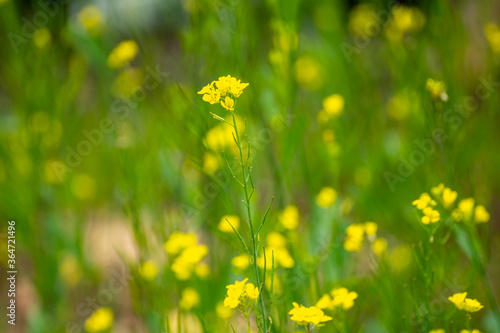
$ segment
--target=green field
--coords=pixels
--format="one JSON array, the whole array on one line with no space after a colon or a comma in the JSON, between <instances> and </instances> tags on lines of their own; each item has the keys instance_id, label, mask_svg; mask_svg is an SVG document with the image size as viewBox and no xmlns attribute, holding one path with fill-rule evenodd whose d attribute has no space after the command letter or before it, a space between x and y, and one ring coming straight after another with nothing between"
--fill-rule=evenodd
<instances>
[{"instance_id":1,"label":"green field","mask_svg":"<svg viewBox=\"0 0 500 333\"><path fill-rule=\"evenodd\" d=\"M383 1L213 0L124 0L120 1L0 0L0 274L1 332L66 333L147 333L293 333L297 332L500 333L500 0Z\"/></svg>"}]
</instances>

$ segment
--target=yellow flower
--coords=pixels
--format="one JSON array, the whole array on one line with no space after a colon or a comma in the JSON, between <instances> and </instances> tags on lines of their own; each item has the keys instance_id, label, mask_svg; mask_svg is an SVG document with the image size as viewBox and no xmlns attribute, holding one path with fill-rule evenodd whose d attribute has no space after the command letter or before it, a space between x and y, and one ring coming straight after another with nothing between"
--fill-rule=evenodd
<instances>
[{"instance_id":1,"label":"yellow flower","mask_svg":"<svg viewBox=\"0 0 500 333\"><path fill-rule=\"evenodd\" d=\"M83 8L78 14L78 20L80 24L84 27L84 29L91 33L99 33L102 28L104 20L101 12L98 7L92 5L88 5Z\"/></svg>"},{"instance_id":2,"label":"yellow flower","mask_svg":"<svg viewBox=\"0 0 500 333\"><path fill-rule=\"evenodd\" d=\"M295 74L297 82L301 85L311 90L315 90L321 87L323 83L322 69L320 65L314 58L307 56L302 56L295 62Z\"/></svg>"},{"instance_id":3,"label":"yellow flower","mask_svg":"<svg viewBox=\"0 0 500 333\"><path fill-rule=\"evenodd\" d=\"M431 193L436 197L442 196L441 195L444 189L444 184L440 183L438 186L431 188Z\"/></svg>"},{"instance_id":4,"label":"yellow flower","mask_svg":"<svg viewBox=\"0 0 500 333\"><path fill-rule=\"evenodd\" d=\"M475 299L466 298L467 294L467 292L463 292L465 293L457 293L449 297L448 300L454 304L459 310L463 310L467 312L476 312L483 308L483 305Z\"/></svg>"},{"instance_id":5,"label":"yellow flower","mask_svg":"<svg viewBox=\"0 0 500 333\"><path fill-rule=\"evenodd\" d=\"M253 285L252 283L248 283L246 286L246 294L250 300L255 300L258 298L259 292L258 288Z\"/></svg>"},{"instance_id":6,"label":"yellow flower","mask_svg":"<svg viewBox=\"0 0 500 333\"><path fill-rule=\"evenodd\" d=\"M486 223L488 222L490 218L490 214L487 212L486 208L482 205L477 205L474 210L474 219L475 223Z\"/></svg>"},{"instance_id":7,"label":"yellow flower","mask_svg":"<svg viewBox=\"0 0 500 333\"><path fill-rule=\"evenodd\" d=\"M482 332L476 329L470 330L472 331L464 329L459 332L461 333L480 333ZM444 333L444 331L442 332Z\"/></svg>"},{"instance_id":8,"label":"yellow flower","mask_svg":"<svg viewBox=\"0 0 500 333\"><path fill-rule=\"evenodd\" d=\"M416 206L417 209L422 210L428 206L430 205L432 206L436 206L436 202L432 199L428 193L422 193L419 198L419 199L413 201L412 204L412 205Z\"/></svg>"},{"instance_id":9,"label":"yellow flower","mask_svg":"<svg viewBox=\"0 0 500 333\"><path fill-rule=\"evenodd\" d=\"M206 174L211 175L215 174L215 173L219 168L219 161L216 155L209 153L205 152L203 156L203 170Z\"/></svg>"},{"instance_id":10,"label":"yellow flower","mask_svg":"<svg viewBox=\"0 0 500 333\"><path fill-rule=\"evenodd\" d=\"M113 49L109 56L107 60L108 67L115 69L121 68L127 64L134 59L137 54L139 49L137 43L132 40L127 40L121 42L118 46Z\"/></svg>"},{"instance_id":11,"label":"yellow flower","mask_svg":"<svg viewBox=\"0 0 500 333\"><path fill-rule=\"evenodd\" d=\"M213 104L219 103L221 94L219 90L217 90L214 86L215 81L213 81L213 82L202 88L203 89L196 93L204 95L202 97L203 101Z\"/></svg>"},{"instance_id":12,"label":"yellow flower","mask_svg":"<svg viewBox=\"0 0 500 333\"><path fill-rule=\"evenodd\" d=\"M446 87L444 83L445 82L435 80L428 78L426 82L426 88L430 93L432 98L435 99L441 99L442 101L446 101L448 100L448 96L446 92Z\"/></svg>"},{"instance_id":13,"label":"yellow flower","mask_svg":"<svg viewBox=\"0 0 500 333\"><path fill-rule=\"evenodd\" d=\"M472 217L475 201L473 198L465 198L467 199L462 199L458 204L458 209L462 212L463 216L464 217L468 220Z\"/></svg>"},{"instance_id":14,"label":"yellow flower","mask_svg":"<svg viewBox=\"0 0 500 333\"><path fill-rule=\"evenodd\" d=\"M139 273L142 277L144 279L150 281L154 280L158 273L158 268L154 261L149 260L149 261L144 262L139 268Z\"/></svg>"},{"instance_id":15,"label":"yellow flower","mask_svg":"<svg viewBox=\"0 0 500 333\"><path fill-rule=\"evenodd\" d=\"M197 236L194 234L188 234L177 232L175 232L170 235L164 246L165 250L167 254L174 255L178 253L182 250L188 247L196 245L197 241Z\"/></svg>"},{"instance_id":16,"label":"yellow flower","mask_svg":"<svg viewBox=\"0 0 500 333\"><path fill-rule=\"evenodd\" d=\"M377 232L377 224L374 222L365 222L364 225L364 230L367 236L375 236Z\"/></svg>"},{"instance_id":17,"label":"yellow flower","mask_svg":"<svg viewBox=\"0 0 500 333\"><path fill-rule=\"evenodd\" d=\"M344 99L341 95L337 94L333 94L325 98L322 103L323 104L323 108L322 112L324 112L329 115L334 116L338 116L343 111L344 107Z\"/></svg>"},{"instance_id":18,"label":"yellow flower","mask_svg":"<svg viewBox=\"0 0 500 333\"><path fill-rule=\"evenodd\" d=\"M208 277L210 273L210 267L205 263L201 263L195 266L195 272L197 276L203 279L204 278Z\"/></svg>"},{"instance_id":19,"label":"yellow flower","mask_svg":"<svg viewBox=\"0 0 500 333\"><path fill-rule=\"evenodd\" d=\"M76 174L73 178L71 184L71 189L73 193L78 199L83 200L89 200L95 197L96 190L96 186L97 188L96 181L92 177L86 174Z\"/></svg>"},{"instance_id":20,"label":"yellow flower","mask_svg":"<svg viewBox=\"0 0 500 333\"><path fill-rule=\"evenodd\" d=\"M235 283L231 285L226 286L227 290L227 296L233 298L240 298L243 294L245 291L245 285L248 280L248 278L243 279L245 280L239 281L235 281Z\"/></svg>"},{"instance_id":21,"label":"yellow flower","mask_svg":"<svg viewBox=\"0 0 500 333\"><path fill-rule=\"evenodd\" d=\"M498 53L500 53L500 30L496 25L492 23L488 23L485 27L484 31L489 44L493 52Z\"/></svg>"},{"instance_id":22,"label":"yellow flower","mask_svg":"<svg viewBox=\"0 0 500 333\"><path fill-rule=\"evenodd\" d=\"M200 301L200 298L198 293L195 289L188 287L182 291L182 295L180 300L179 302L179 306L183 309L188 311L195 307L199 305Z\"/></svg>"},{"instance_id":23,"label":"yellow flower","mask_svg":"<svg viewBox=\"0 0 500 333\"><path fill-rule=\"evenodd\" d=\"M448 208L452 206L455 201L457 197L457 193L456 191L452 191L450 188L447 187L443 189L442 194L442 199L444 208Z\"/></svg>"},{"instance_id":24,"label":"yellow flower","mask_svg":"<svg viewBox=\"0 0 500 333\"><path fill-rule=\"evenodd\" d=\"M294 302L293 303L293 309L289 311L291 318L290 319L294 321L299 325L305 326L311 324L319 327L324 325L325 322L332 320L332 317L326 316L322 310L314 306L309 307L305 307Z\"/></svg>"},{"instance_id":25,"label":"yellow flower","mask_svg":"<svg viewBox=\"0 0 500 333\"><path fill-rule=\"evenodd\" d=\"M384 238L378 238L373 242L372 247L372 251L378 256L382 256L386 251L388 244L386 239Z\"/></svg>"},{"instance_id":26,"label":"yellow flower","mask_svg":"<svg viewBox=\"0 0 500 333\"><path fill-rule=\"evenodd\" d=\"M33 40L35 45L40 49L42 49L49 45L50 42L52 38L51 37L50 31L46 28L41 28L36 30L33 36Z\"/></svg>"},{"instance_id":27,"label":"yellow flower","mask_svg":"<svg viewBox=\"0 0 500 333\"><path fill-rule=\"evenodd\" d=\"M321 309L333 309L332 303L332 299L329 294L324 294L318 301L315 306Z\"/></svg>"},{"instance_id":28,"label":"yellow flower","mask_svg":"<svg viewBox=\"0 0 500 333\"><path fill-rule=\"evenodd\" d=\"M240 223L239 217L235 215L227 215L222 217L219 223L218 228L220 231L227 233L234 233L234 231L232 227L234 227L234 229L238 230Z\"/></svg>"},{"instance_id":29,"label":"yellow flower","mask_svg":"<svg viewBox=\"0 0 500 333\"><path fill-rule=\"evenodd\" d=\"M68 286L72 287L76 285L80 279L82 275L82 271L76 257L72 255L65 255L59 264L59 273L62 279Z\"/></svg>"},{"instance_id":30,"label":"yellow flower","mask_svg":"<svg viewBox=\"0 0 500 333\"><path fill-rule=\"evenodd\" d=\"M208 253L208 247L204 245L192 245L182 250L179 256L176 257L170 269L175 273L177 279L181 280L185 280L189 279L199 263ZM201 268L201 274L205 273L207 266L204 273L203 271L204 268Z\"/></svg>"},{"instance_id":31,"label":"yellow flower","mask_svg":"<svg viewBox=\"0 0 500 333\"><path fill-rule=\"evenodd\" d=\"M280 266L286 268L290 268L294 266L295 262L293 258L290 254L287 248L287 242L285 237L281 234L277 232L270 232L266 238L266 256L267 262L266 269L272 269L272 256L274 252L274 261L275 267ZM265 261L262 254L257 261L258 266L263 269Z\"/></svg>"},{"instance_id":32,"label":"yellow flower","mask_svg":"<svg viewBox=\"0 0 500 333\"><path fill-rule=\"evenodd\" d=\"M221 101L221 105L226 109L229 111L235 110L234 109L234 100L227 96L226 96L224 100Z\"/></svg>"},{"instance_id":33,"label":"yellow flower","mask_svg":"<svg viewBox=\"0 0 500 333\"><path fill-rule=\"evenodd\" d=\"M247 269L250 264L250 258L248 255L244 254L233 258L231 261L231 264L236 268L240 270L243 270Z\"/></svg>"},{"instance_id":34,"label":"yellow flower","mask_svg":"<svg viewBox=\"0 0 500 333\"><path fill-rule=\"evenodd\" d=\"M85 321L85 329L87 332L94 333L105 331L111 327L113 323L113 319L114 315L111 309L107 307L101 307L94 311L90 317Z\"/></svg>"},{"instance_id":35,"label":"yellow flower","mask_svg":"<svg viewBox=\"0 0 500 333\"><path fill-rule=\"evenodd\" d=\"M429 331L429 333L446 333L444 329L437 329Z\"/></svg>"},{"instance_id":36,"label":"yellow flower","mask_svg":"<svg viewBox=\"0 0 500 333\"><path fill-rule=\"evenodd\" d=\"M337 198L337 193L333 188L329 187L323 187L320 191L316 198L316 202L320 207L324 208L328 208L332 206L335 202Z\"/></svg>"},{"instance_id":37,"label":"yellow flower","mask_svg":"<svg viewBox=\"0 0 500 333\"><path fill-rule=\"evenodd\" d=\"M233 313L232 309L228 307L226 307L223 303L219 302L216 306L216 312L218 317L222 319L226 320L232 317Z\"/></svg>"},{"instance_id":38,"label":"yellow flower","mask_svg":"<svg viewBox=\"0 0 500 333\"><path fill-rule=\"evenodd\" d=\"M227 297L224 300L224 306L228 308L233 309L237 308L241 302L240 302L239 298L235 298Z\"/></svg>"},{"instance_id":39,"label":"yellow flower","mask_svg":"<svg viewBox=\"0 0 500 333\"><path fill-rule=\"evenodd\" d=\"M350 224L346 229L346 238L344 242L344 247L346 251L357 252L361 250L363 243L363 238L365 230L364 226L361 224Z\"/></svg>"},{"instance_id":40,"label":"yellow flower","mask_svg":"<svg viewBox=\"0 0 500 333\"><path fill-rule=\"evenodd\" d=\"M430 207L426 207L423 211L424 215L421 219L422 223L427 225L427 224L431 223L435 223L439 221L440 219L440 213L436 210L435 210Z\"/></svg>"},{"instance_id":41,"label":"yellow flower","mask_svg":"<svg viewBox=\"0 0 500 333\"><path fill-rule=\"evenodd\" d=\"M354 300L358 297L357 293L353 291L349 291L347 288L341 287L342 288L337 288L332 290L330 294L331 294L333 298L332 303L333 307L336 307L341 306L344 310L348 310L354 306Z\"/></svg>"},{"instance_id":42,"label":"yellow flower","mask_svg":"<svg viewBox=\"0 0 500 333\"><path fill-rule=\"evenodd\" d=\"M299 212L298 208L294 205L288 205L282 212L279 216L278 219L285 229L292 230L293 230L297 229L299 222Z\"/></svg>"},{"instance_id":43,"label":"yellow flower","mask_svg":"<svg viewBox=\"0 0 500 333\"><path fill-rule=\"evenodd\" d=\"M241 81L229 75L221 77L219 77L218 81L215 81L217 88L223 96L230 94L237 98L240 96L244 88L245 88L250 84L248 83L241 83Z\"/></svg>"}]
</instances>

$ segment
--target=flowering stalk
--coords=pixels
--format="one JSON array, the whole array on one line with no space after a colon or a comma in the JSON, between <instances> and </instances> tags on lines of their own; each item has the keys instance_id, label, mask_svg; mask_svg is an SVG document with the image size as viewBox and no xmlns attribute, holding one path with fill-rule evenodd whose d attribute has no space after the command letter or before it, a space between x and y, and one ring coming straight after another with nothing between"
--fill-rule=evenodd
<instances>
[{"instance_id":1,"label":"flowering stalk","mask_svg":"<svg viewBox=\"0 0 500 333\"><path fill-rule=\"evenodd\" d=\"M261 282L257 259L259 247L259 233L264 224L274 198L271 201L265 213L262 221L257 231L255 232L252 218L250 201L255 191L251 169L249 162L251 158L251 150L249 141L248 143L248 154L245 162L244 157L242 139L238 130L235 107L236 103L234 99L238 98L249 83L242 83L238 80L228 75L219 79L206 86L198 93L203 95L203 100L211 104L220 103L224 108L230 112L232 123L221 117L213 113L211 113L214 118L225 123L234 128L233 138L239 151L239 163L241 167L242 181L238 180L234 173L232 168L225 155L224 158L233 178L243 189L244 193L244 198L243 202L246 207L248 225L250 230L251 246L250 251L242 236L230 222L226 220L238 237L251 259L255 275L258 291L257 301L260 305L261 321L259 326L263 332L268 333L268 317L262 291L264 287L264 281ZM247 324L249 328L248 316L246 316L247 320ZM264 280L265 280L265 268L264 266Z\"/></svg>"}]
</instances>

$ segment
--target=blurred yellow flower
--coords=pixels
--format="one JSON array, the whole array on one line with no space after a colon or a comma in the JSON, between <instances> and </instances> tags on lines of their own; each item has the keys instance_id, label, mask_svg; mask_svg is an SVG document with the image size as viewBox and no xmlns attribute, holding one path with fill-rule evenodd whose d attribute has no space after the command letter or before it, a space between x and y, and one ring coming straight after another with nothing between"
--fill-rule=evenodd
<instances>
[{"instance_id":1,"label":"blurred yellow flower","mask_svg":"<svg viewBox=\"0 0 500 333\"><path fill-rule=\"evenodd\" d=\"M83 200L88 200L94 198L96 191L96 183L94 179L90 176L86 174L76 174L73 178L71 184L71 189L76 198Z\"/></svg>"},{"instance_id":2,"label":"blurred yellow flower","mask_svg":"<svg viewBox=\"0 0 500 333\"><path fill-rule=\"evenodd\" d=\"M365 39L375 37L380 28L380 24L377 18L379 16L376 12L374 7L370 4L361 4L356 6L349 12L349 16L348 27L350 33L357 37Z\"/></svg>"},{"instance_id":3,"label":"blurred yellow flower","mask_svg":"<svg viewBox=\"0 0 500 333\"><path fill-rule=\"evenodd\" d=\"M248 283L246 286L246 294L250 300L255 300L258 298L259 292L258 288L253 285L252 283Z\"/></svg>"},{"instance_id":4,"label":"blurred yellow flower","mask_svg":"<svg viewBox=\"0 0 500 333\"><path fill-rule=\"evenodd\" d=\"M246 270L250 264L250 258L247 254L243 254L235 257L231 260L231 264L236 268L240 270Z\"/></svg>"},{"instance_id":5,"label":"blurred yellow flower","mask_svg":"<svg viewBox=\"0 0 500 333\"><path fill-rule=\"evenodd\" d=\"M358 297L357 293L353 291L349 291L347 288L341 287L342 288L337 288L332 290L330 294L333 297L332 304L335 307L341 306L344 310L348 310L354 306L354 300Z\"/></svg>"},{"instance_id":6,"label":"blurred yellow flower","mask_svg":"<svg viewBox=\"0 0 500 333\"><path fill-rule=\"evenodd\" d=\"M423 211L424 215L421 219L422 223L427 225L427 224L431 223L435 223L439 221L440 219L440 213L436 210L435 210L430 207L426 207Z\"/></svg>"},{"instance_id":7,"label":"blurred yellow flower","mask_svg":"<svg viewBox=\"0 0 500 333\"><path fill-rule=\"evenodd\" d=\"M50 44L52 38L51 35L50 31L46 28L41 28L36 30L33 36L33 40L35 45L40 49L42 49L46 47Z\"/></svg>"},{"instance_id":8,"label":"blurred yellow flower","mask_svg":"<svg viewBox=\"0 0 500 333\"><path fill-rule=\"evenodd\" d=\"M59 273L62 279L66 285L72 287L76 285L80 279L82 275L82 271L79 264L77 259L72 255L65 255L59 264Z\"/></svg>"},{"instance_id":9,"label":"blurred yellow flower","mask_svg":"<svg viewBox=\"0 0 500 333\"><path fill-rule=\"evenodd\" d=\"M397 5L392 8L391 17L390 21L386 26L386 35L391 41L396 42L400 42L404 38L406 34L411 33L415 33L421 30L425 24L425 16L418 8L401 5Z\"/></svg>"},{"instance_id":10,"label":"blurred yellow flower","mask_svg":"<svg viewBox=\"0 0 500 333\"><path fill-rule=\"evenodd\" d=\"M476 329L470 330L464 329L459 332L461 333L480 333L482 332ZM442 332L444 333L444 331Z\"/></svg>"},{"instance_id":11,"label":"blurred yellow flower","mask_svg":"<svg viewBox=\"0 0 500 333\"><path fill-rule=\"evenodd\" d=\"M333 188L329 187L323 187L320 191L318 195L316 197L316 202L320 207L324 208L328 208L332 206L335 202L337 198L337 193Z\"/></svg>"},{"instance_id":12,"label":"blurred yellow flower","mask_svg":"<svg viewBox=\"0 0 500 333\"><path fill-rule=\"evenodd\" d=\"M221 94L219 90L214 86L215 82L216 81L214 81L202 88L203 89L196 93L204 95L202 97L203 101L213 104L219 103Z\"/></svg>"},{"instance_id":13,"label":"blurred yellow flower","mask_svg":"<svg viewBox=\"0 0 500 333\"><path fill-rule=\"evenodd\" d=\"M266 269L268 270L272 269L272 257L274 253L274 263L275 267L291 268L295 265L295 261L288 251L286 238L282 234L273 231L268 234L266 238ZM265 264L264 255L262 254L257 261L258 266L263 269Z\"/></svg>"},{"instance_id":14,"label":"blurred yellow flower","mask_svg":"<svg viewBox=\"0 0 500 333\"><path fill-rule=\"evenodd\" d=\"M483 305L475 299L466 298L467 294L467 292L463 292L465 293L456 293L448 298L448 300L454 304L459 310L463 310L467 312L472 312L470 313L476 312L483 308Z\"/></svg>"},{"instance_id":15,"label":"blurred yellow flower","mask_svg":"<svg viewBox=\"0 0 500 333\"><path fill-rule=\"evenodd\" d=\"M206 152L203 156L203 170L206 174L211 175L215 174L219 169L219 160L216 155Z\"/></svg>"},{"instance_id":16,"label":"blurred yellow flower","mask_svg":"<svg viewBox=\"0 0 500 333\"><path fill-rule=\"evenodd\" d=\"M84 29L90 33L95 34L99 33L102 29L104 22L102 13L98 7L93 5L86 5L78 14L78 21Z\"/></svg>"},{"instance_id":17,"label":"blurred yellow flower","mask_svg":"<svg viewBox=\"0 0 500 333\"><path fill-rule=\"evenodd\" d=\"M477 205L474 210L474 222L477 223L487 223L490 219L490 215L486 209L483 205Z\"/></svg>"},{"instance_id":18,"label":"blurred yellow flower","mask_svg":"<svg viewBox=\"0 0 500 333\"><path fill-rule=\"evenodd\" d=\"M133 95L142 85L144 77L144 74L142 70L137 68L125 68L116 78L113 83L112 90L113 94L118 97L127 98Z\"/></svg>"},{"instance_id":19,"label":"blurred yellow flower","mask_svg":"<svg viewBox=\"0 0 500 333\"><path fill-rule=\"evenodd\" d=\"M190 247L196 245L197 241L197 236L194 234L187 234L179 232L173 232L165 243L164 247L167 254L174 255L178 253L185 248Z\"/></svg>"},{"instance_id":20,"label":"blurred yellow flower","mask_svg":"<svg viewBox=\"0 0 500 333\"><path fill-rule=\"evenodd\" d=\"M284 228L290 230L296 230L299 224L299 212L298 208L294 205L290 205L286 207L285 208L278 217L278 219L281 224Z\"/></svg>"},{"instance_id":21,"label":"blurred yellow flower","mask_svg":"<svg viewBox=\"0 0 500 333\"><path fill-rule=\"evenodd\" d=\"M139 49L137 43L132 40L124 40L114 48L108 57L107 61L108 67L115 69L122 68L135 58L138 53Z\"/></svg>"},{"instance_id":22,"label":"blurred yellow flower","mask_svg":"<svg viewBox=\"0 0 500 333\"><path fill-rule=\"evenodd\" d=\"M220 103L225 109L229 111L233 111L235 103L233 98L239 98L243 91L250 83L243 83L239 80L234 77L228 75L220 77L217 81L212 81L211 83L204 87L197 93L203 95L202 99L206 102L213 104ZM233 97L232 99L230 95Z\"/></svg>"},{"instance_id":23,"label":"blurred yellow flower","mask_svg":"<svg viewBox=\"0 0 500 333\"><path fill-rule=\"evenodd\" d=\"M440 184L432 188L431 189L431 193L436 197L440 197L445 187L443 183L440 183Z\"/></svg>"},{"instance_id":24,"label":"blurred yellow flower","mask_svg":"<svg viewBox=\"0 0 500 333\"><path fill-rule=\"evenodd\" d=\"M381 256L386 252L388 244L386 239L384 238L376 238L372 245L372 250L377 256Z\"/></svg>"},{"instance_id":25,"label":"blurred yellow flower","mask_svg":"<svg viewBox=\"0 0 500 333\"><path fill-rule=\"evenodd\" d=\"M429 333L446 333L444 329L437 329L429 331Z\"/></svg>"},{"instance_id":26,"label":"blurred yellow flower","mask_svg":"<svg viewBox=\"0 0 500 333\"><path fill-rule=\"evenodd\" d=\"M430 93L432 98L435 99L439 99L443 101L447 101L448 100L448 96L446 92L446 87L444 82L435 80L428 78L426 82L426 88Z\"/></svg>"},{"instance_id":27,"label":"blurred yellow flower","mask_svg":"<svg viewBox=\"0 0 500 333\"><path fill-rule=\"evenodd\" d=\"M148 260L143 263L139 268L139 273L144 280L150 281L154 280L157 275L159 270L158 267L154 261L150 260Z\"/></svg>"},{"instance_id":28,"label":"blurred yellow flower","mask_svg":"<svg viewBox=\"0 0 500 333\"><path fill-rule=\"evenodd\" d=\"M467 199L462 199L458 204L458 210L462 213L464 218L468 220L471 218L474 210L475 200L472 198L465 198Z\"/></svg>"},{"instance_id":29,"label":"blurred yellow flower","mask_svg":"<svg viewBox=\"0 0 500 333\"><path fill-rule=\"evenodd\" d=\"M295 62L295 74L297 82L301 85L309 89L314 90L320 88L323 84L322 68L318 62L313 58L309 56L302 56Z\"/></svg>"},{"instance_id":30,"label":"blurred yellow flower","mask_svg":"<svg viewBox=\"0 0 500 333\"><path fill-rule=\"evenodd\" d=\"M412 205L416 206L417 209L422 210L427 207L430 206L436 206L437 203L432 199L428 193L422 193L419 198L419 199L413 201L412 204Z\"/></svg>"},{"instance_id":31,"label":"blurred yellow flower","mask_svg":"<svg viewBox=\"0 0 500 333\"><path fill-rule=\"evenodd\" d=\"M449 188L447 187L443 189L442 194L442 199L444 208L450 208L453 204L455 201L457 197L457 192L455 191L453 191Z\"/></svg>"},{"instance_id":32,"label":"blurred yellow flower","mask_svg":"<svg viewBox=\"0 0 500 333\"><path fill-rule=\"evenodd\" d=\"M362 248L365 229L362 224L350 224L346 229L346 237L344 243L344 247L346 251L353 252L359 252Z\"/></svg>"},{"instance_id":33,"label":"blurred yellow flower","mask_svg":"<svg viewBox=\"0 0 500 333\"><path fill-rule=\"evenodd\" d=\"M109 329L112 326L114 317L113 312L109 307L101 307L94 311L90 317L86 320L84 325L87 332L92 333L102 332Z\"/></svg>"},{"instance_id":34,"label":"blurred yellow flower","mask_svg":"<svg viewBox=\"0 0 500 333\"><path fill-rule=\"evenodd\" d=\"M231 308L224 306L225 305L221 302L218 302L216 306L216 313L218 317L224 320L226 320L232 317L233 313L233 311Z\"/></svg>"},{"instance_id":35,"label":"blurred yellow flower","mask_svg":"<svg viewBox=\"0 0 500 333\"><path fill-rule=\"evenodd\" d=\"M329 96L325 98L324 98L322 103L323 107L322 111L332 116L337 116L341 114L344 108L344 103L345 105L344 99L341 95L337 94L333 94Z\"/></svg>"},{"instance_id":36,"label":"blurred yellow flower","mask_svg":"<svg viewBox=\"0 0 500 333\"><path fill-rule=\"evenodd\" d=\"M181 298L179 302L179 306L184 310L188 311L197 306L200 304L200 297L198 293L194 288L188 287L188 288L183 289Z\"/></svg>"},{"instance_id":37,"label":"blurred yellow flower","mask_svg":"<svg viewBox=\"0 0 500 333\"><path fill-rule=\"evenodd\" d=\"M195 272L197 276L203 279L203 278L207 278L210 274L210 267L205 263L199 263L199 264L195 266Z\"/></svg>"},{"instance_id":38,"label":"blurred yellow flower","mask_svg":"<svg viewBox=\"0 0 500 333\"><path fill-rule=\"evenodd\" d=\"M374 222L365 222L364 225L364 230L367 236L375 236L377 232L378 227L376 223Z\"/></svg>"},{"instance_id":39,"label":"blurred yellow flower","mask_svg":"<svg viewBox=\"0 0 500 333\"><path fill-rule=\"evenodd\" d=\"M293 309L288 312L291 316L290 319L294 321L299 325L306 326L312 324L318 327L323 326L325 322L332 320L332 317L325 315L323 311L315 306L306 307L295 302L293 302Z\"/></svg>"},{"instance_id":40,"label":"blurred yellow flower","mask_svg":"<svg viewBox=\"0 0 500 333\"><path fill-rule=\"evenodd\" d=\"M491 47L492 51L496 53L500 53L500 30L497 25L496 25L492 23L488 23L485 27L484 32L490 47Z\"/></svg>"},{"instance_id":41,"label":"blurred yellow flower","mask_svg":"<svg viewBox=\"0 0 500 333\"><path fill-rule=\"evenodd\" d=\"M226 286L227 290L227 295L224 301L224 306L233 309L238 307L242 303L249 301L253 301L258 298L259 292L258 288L251 283L246 284L249 278L246 278L242 281L237 281L233 284ZM248 306L247 304L244 306Z\"/></svg>"},{"instance_id":42,"label":"blurred yellow flower","mask_svg":"<svg viewBox=\"0 0 500 333\"><path fill-rule=\"evenodd\" d=\"M226 215L221 218L221 219L219 223L218 228L220 231L227 233L234 233L234 231L232 227L234 227L234 229L238 230L240 225L240 220L238 216L234 215Z\"/></svg>"}]
</instances>

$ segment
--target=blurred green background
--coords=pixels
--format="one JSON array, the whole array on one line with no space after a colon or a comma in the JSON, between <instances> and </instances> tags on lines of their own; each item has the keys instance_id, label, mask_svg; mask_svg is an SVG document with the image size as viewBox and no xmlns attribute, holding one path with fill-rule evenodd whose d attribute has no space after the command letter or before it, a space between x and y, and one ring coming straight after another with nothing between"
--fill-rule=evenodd
<instances>
[{"instance_id":1,"label":"blurred green background","mask_svg":"<svg viewBox=\"0 0 500 333\"><path fill-rule=\"evenodd\" d=\"M208 113L226 114L222 108L204 103L196 92L213 80L228 74L249 83L236 108L254 149L253 170L257 192L253 200L257 216L261 218L271 197L275 198L264 233L280 229L278 213L290 203L300 208L300 232L289 236L290 250L296 263L293 269L279 271L284 291L275 305L273 332L292 332L293 325L285 319L293 301L313 305L325 289L340 281L360 294L355 307L347 313L348 332L424 332L444 326L464 328L464 317L454 312L446 298L454 292L467 291L486 306L473 317L475 326L485 332L500 332L487 290L500 297L500 205L500 121L500 1L416 1L397 3L390 1L207 0L39 1L0 0L0 251L1 277L7 269L7 221L16 220L17 322L15 328L0 320L1 332L83 332L85 320L95 308L91 300L114 309L114 332L164 332L168 317L171 326L183 288L196 288L202 300L196 309L185 313L185 332L230 332L229 324L241 319L224 319L216 305L224 299L226 285L243 276L228 262L242 251L236 238L217 229L222 215L244 215L240 190L233 184L218 153L223 149L231 154L231 138L221 143L214 128L223 126ZM430 297L438 304L428 315L419 314L422 296L418 267L411 251L426 235L410 202L441 182L457 191L459 198L473 197L490 211L491 220L477 229L484 248L487 280L475 269L457 235L435 247L436 277ZM163 244L173 231L194 232L208 248L209 277L178 281L170 270ZM375 220L389 244L387 264L378 266L364 256L354 258L342 249L344 230L348 224ZM339 197L333 209L324 210L315 205L314 197L325 185L335 188ZM137 265L153 258L159 265L159 276L153 281L142 280ZM425 87L429 77L446 85L437 95ZM2 307L7 303L7 281L0 279ZM324 99L335 94L340 97L329 104ZM122 288L109 286L123 280ZM122 41L130 42L116 51ZM325 241L330 247L322 254Z\"/></svg>"}]
</instances>

